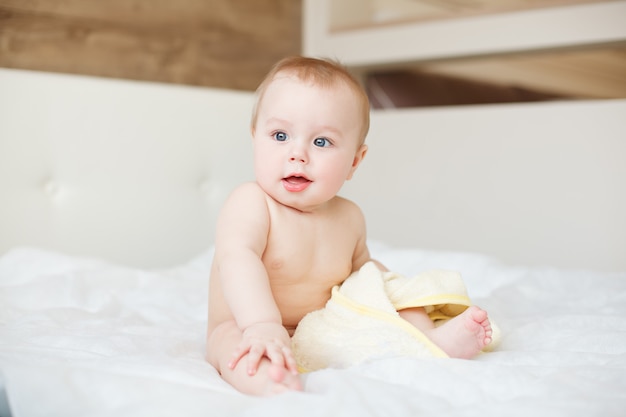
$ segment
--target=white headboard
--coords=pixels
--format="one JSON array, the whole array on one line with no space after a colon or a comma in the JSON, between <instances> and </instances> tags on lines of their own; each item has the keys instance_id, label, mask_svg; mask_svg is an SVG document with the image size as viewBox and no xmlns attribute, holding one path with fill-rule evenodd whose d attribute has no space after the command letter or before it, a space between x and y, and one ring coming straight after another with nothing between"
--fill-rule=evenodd
<instances>
[{"instance_id":1,"label":"white headboard","mask_svg":"<svg viewBox=\"0 0 626 417\"><path fill-rule=\"evenodd\" d=\"M251 93L23 71L0 69L0 254L15 245L35 245L80 255L92 255L132 265L158 267L182 262L206 249L212 241L216 212L233 185L252 178L249 123L253 98Z\"/></svg>"},{"instance_id":2,"label":"white headboard","mask_svg":"<svg viewBox=\"0 0 626 417\"><path fill-rule=\"evenodd\" d=\"M193 257L212 243L216 212L230 190L238 183L252 178L252 166L249 119L254 96L250 93L0 69L0 254L17 245L33 245L77 255L89 255L140 267L170 266ZM626 100L466 107L373 112L368 155L354 178L342 192L360 204L368 219L369 236L389 243L435 249L484 252L514 263L626 271Z\"/></svg>"},{"instance_id":3,"label":"white headboard","mask_svg":"<svg viewBox=\"0 0 626 417\"><path fill-rule=\"evenodd\" d=\"M368 218L369 234L399 244L446 250L474 251L492 254L511 263L606 270L626 271L626 100L470 106L413 110L376 111L372 116L372 126L368 140L370 150L355 177L345 189L345 194L358 200Z\"/></svg>"}]
</instances>

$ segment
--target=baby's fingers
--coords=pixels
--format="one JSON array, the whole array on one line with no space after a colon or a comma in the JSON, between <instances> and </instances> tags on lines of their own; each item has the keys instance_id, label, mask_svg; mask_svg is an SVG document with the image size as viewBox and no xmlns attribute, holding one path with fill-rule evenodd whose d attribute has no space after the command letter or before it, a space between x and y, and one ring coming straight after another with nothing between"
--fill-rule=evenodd
<instances>
[{"instance_id":1,"label":"baby's fingers","mask_svg":"<svg viewBox=\"0 0 626 417\"><path fill-rule=\"evenodd\" d=\"M285 361L286 367L292 374L296 375L299 373L298 370L297 363L291 349L287 348L286 348L288 352L285 355Z\"/></svg>"},{"instance_id":2,"label":"baby's fingers","mask_svg":"<svg viewBox=\"0 0 626 417\"><path fill-rule=\"evenodd\" d=\"M282 345L276 345L273 349L269 350L267 355L271 362L275 365L285 368L293 374L297 374L298 373L295 359L289 347Z\"/></svg>"},{"instance_id":3,"label":"baby's fingers","mask_svg":"<svg viewBox=\"0 0 626 417\"><path fill-rule=\"evenodd\" d=\"M250 351L250 345L246 344L240 344L234 351L229 362L228 361L228 366L230 369L234 369L242 358Z\"/></svg>"},{"instance_id":4,"label":"baby's fingers","mask_svg":"<svg viewBox=\"0 0 626 417\"><path fill-rule=\"evenodd\" d=\"M247 371L250 376L255 375L262 358L264 357L266 352L266 348L262 345L252 346L248 352L247 365Z\"/></svg>"}]
</instances>

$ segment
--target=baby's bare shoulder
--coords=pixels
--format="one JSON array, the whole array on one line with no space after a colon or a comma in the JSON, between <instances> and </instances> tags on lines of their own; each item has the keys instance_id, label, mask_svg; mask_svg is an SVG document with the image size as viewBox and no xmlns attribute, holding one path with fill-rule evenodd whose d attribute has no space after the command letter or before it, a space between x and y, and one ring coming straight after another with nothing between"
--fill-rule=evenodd
<instances>
[{"instance_id":1,"label":"baby's bare shoulder","mask_svg":"<svg viewBox=\"0 0 626 417\"><path fill-rule=\"evenodd\" d=\"M254 182L248 182L239 185L229 194L222 208L222 213L234 210L238 212L241 211L253 213L266 205L266 194L258 184Z\"/></svg>"},{"instance_id":2,"label":"baby's bare shoulder","mask_svg":"<svg viewBox=\"0 0 626 417\"><path fill-rule=\"evenodd\" d=\"M333 200L336 206L342 209L356 210L360 210L359 206L351 200L348 199L344 197L338 196L334 196Z\"/></svg>"},{"instance_id":3,"label":"baby's bare shoulder","mask_svg":"<svg viewBox=\"0 0 626 417\"><path fill-rule=\"evenodd\" d=\"M265 193L259 185L255 182L246 182L237 186L230 194L230 198L242 198L261 199L265 199Z\"/></svg>"},{"instance_id":4,"label":"baby's bare shoulder","mask_svg":"<svg viewBox=\"0 0 626 417\"><path fill-rule=\"evenodd\" d=\"M230 236L237 236L239 231L241 235L249 235L251 230L259 230L260 235L264 234L269 226L269 216L264 192L256 183L250 182L239 185L233 190L226 200L222 208L218 217L217 228L217 234L223 238Z\"/></svg>"},{"instance_id":5,"label":"baby's bare shoulder","mask_svg":"<svg viewBox=\"0 0 626 417\"><path fill-rule=\"evenodd\" d=\"M334 210L337 212L334 214L344 215L351 218L356 218L360 220L363 218L363 214L360 208L357 204L350 200L344 197L336 196L334 199Z\"/></svg>"}]
</instances>

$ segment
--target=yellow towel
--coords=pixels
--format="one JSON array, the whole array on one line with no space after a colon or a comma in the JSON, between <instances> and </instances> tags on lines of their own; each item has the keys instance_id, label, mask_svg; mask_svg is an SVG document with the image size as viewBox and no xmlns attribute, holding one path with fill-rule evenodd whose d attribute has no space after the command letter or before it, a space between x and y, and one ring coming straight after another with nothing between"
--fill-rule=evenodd
<instances>
[{"instance_id":1,"label":"yellow towel","mask_svg":"<svg viewBox=\"0 0 626 417\"><path fill-rule=\"evenodd\" d=\"M471 303L460 275L456 272L439 270L429 271L410 278L391 272L381 272L374 263L368 262L358 271L354 273L341 285L333 288L331 298L324 308L307 314L299 324L292 338L292 348L301 373L330 367L343 368L378 358L399 357L449 357L446 353L437 346L420 331L401 317L397 311L411 307L424 307L436 325L463 312Z\"/></svg>"}]
</instances>

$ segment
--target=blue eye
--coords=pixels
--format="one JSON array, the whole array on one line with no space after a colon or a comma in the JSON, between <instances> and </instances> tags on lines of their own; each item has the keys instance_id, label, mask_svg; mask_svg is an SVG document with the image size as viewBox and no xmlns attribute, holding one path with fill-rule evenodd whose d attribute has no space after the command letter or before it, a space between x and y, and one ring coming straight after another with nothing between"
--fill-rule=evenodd
<instances>
[{"instance_id":1,"label":"blue eye","mask_svg":"<svg viewBox=\"0 0 626 417\"><path fill-rule=\"evenodd\" d=\"M287 134L281 131L274 133L274 135L273 136L276 141L278 141L282 142L287 140L288 138Z\"/></svg>"},{"instance_id":2,"label":"blue eye","mask_svg":"<svg viewBox=\"0 0 626 417\"><path fill-rule=\"evenodd\" d=\"M328 139L321 137L319 137L313 140L314 145L320 147L327 147L331 145L331 143Z\"/></svg>"}]
</instances>

